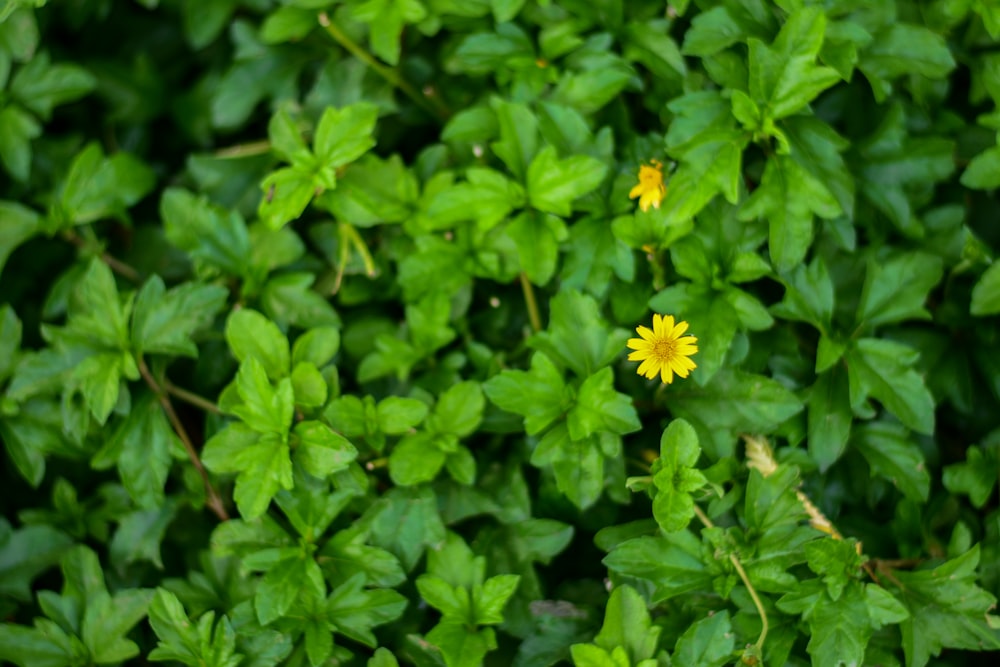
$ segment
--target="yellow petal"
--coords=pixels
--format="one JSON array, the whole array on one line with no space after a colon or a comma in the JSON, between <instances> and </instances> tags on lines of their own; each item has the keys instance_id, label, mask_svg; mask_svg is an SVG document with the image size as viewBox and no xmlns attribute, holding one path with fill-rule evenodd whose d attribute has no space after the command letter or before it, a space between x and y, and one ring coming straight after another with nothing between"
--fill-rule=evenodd
<instances>
[{"instance_id":1,"label":"yellow petal","mask_svg":"<svg viewBox=\"0 0 1000 667\"><path fill-rule=\"evenodd\" d=\"M670 338L677 339L687 330L689 325L686 321L679 321L674 328Z\"/></svg>"},{"instance_id":2,"label":"yellow petal","mask_svg":"<svg viewBox=\"0 0 1000 667\"><path fill-rule=\"evenodd\" d=\"M671 384L673 380L673 372L668 363L663 365L660 369L660 373L662 382L666 384Z\"/></svg>"},{"instance_id":3,"label":"yellow petal","mask_svg":"<svg viewBox=\"0 0 1000 667\"><path fill-rule=\"evenodd\" d=\"M644 339L648 341L652 341L656 338L654 332L647 327L643 326L638 326L636 329L637 333ZM654 320L654 327L655 325L655 318Z\"/></svg>"},{"instance_id":4,"label":"yellow petal","mask_svg":"<svg viewBox=\"0 0 1000 667\"><path fill-rule=\"evenodd\" d=\"M652 356L652 350L639 350L628 354L628 360L631 361L643 360Z\"/></svg>"}]
</instances>

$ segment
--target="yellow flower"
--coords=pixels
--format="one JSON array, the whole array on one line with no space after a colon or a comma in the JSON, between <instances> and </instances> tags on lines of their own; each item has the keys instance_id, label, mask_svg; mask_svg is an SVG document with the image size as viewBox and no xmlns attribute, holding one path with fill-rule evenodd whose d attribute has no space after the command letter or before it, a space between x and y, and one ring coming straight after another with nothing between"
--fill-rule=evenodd
<instances>
[{"instance_id":1,"label":"yellow flower","mask_svg":"<svg viewBox=\"0 0 1000 667\"><path fill-rule=\"evenodd\" d=\"M688 323L684 321L675 322L673 316L653 314L653 330L641 325L636 330L641 337L627 340L627 347L635 351L629 354L628 359L632 361L642 361L636 372L652 380L659 374L663 383L671 384L674 374L685 379L697 365L689 358L697 352L696 337L689 335L682 335L688 330Z\"/></svg>"},{"instance_id":2,"label":"yellow flower","mask_svg":"<svg viewBox=\"0 0 1000 667\"><path fill-rule=\"evenodd\" d=\"M662 164L656 160L651 160L649 165L641 165L638 174L639 183L633 187L629 194L630 200L638 197L641 210L645 213L651 206L658 208L666 193L666 187L663 180Z\"/></svg>"}]
</instances>

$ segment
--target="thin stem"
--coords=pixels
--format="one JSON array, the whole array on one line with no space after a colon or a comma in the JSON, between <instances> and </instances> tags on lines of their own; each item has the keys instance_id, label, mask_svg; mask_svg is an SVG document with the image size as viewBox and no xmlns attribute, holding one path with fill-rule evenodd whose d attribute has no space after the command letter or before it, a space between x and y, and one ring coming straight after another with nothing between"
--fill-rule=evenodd
<instances>
[{"instance_id":1,"label":"thin stem","mask_svg":"<svg viewBox=\"0 0 1000 667\"><path fill-rule=\"evenodd\" d=\"M521 272L519 276L532 329L537 332L542 330L542 325L537 303L532 285L525 272Z\"/></svg>"},{"instance_id":2,"label":"thin stem","mask_svg":"<svg viewBox=\"0 0 1000 667\"><path fill-rule=\"evenodd\" d=\"M375 277L377 272L373 258L366 244L354 226L347 223L340 223L342 238L350 242L353 247L357 250L362 259L368 277Z\"/></svg>"},{"instance_id":3,"label":"thin stem","mask_svg":"<svg viewBox=\"0 0 1000 667\"><path fill-rule=\"evenodd\" d=\"M756 590L750 581L748 576L739 559L735 554L729 554L730 561L746 587L756 607L761 620L762 626L761 632L755 645L759 651L763 651L763 647L769 628L769 624L767 616L761 600ZM714 528L714 524L701 508L696 504L694 507L694 512L703 525L707 528Z\"/></svg>"},{"instance_id":4,"label":"thin stem","mask_svg":"<svg viewBox=\"0 0 1000 667\"><path fill-rule=\"evenodd\" d=\"M214 157L221 158L239 158L248 156L259 155L269 152L271 148L271 144L269 140L257 140L220 149L214 152Z\"/></svg>"},{"instance_id":5,"label":"thin stem","mask_svg":"<svg viewBox=\"0 0 1000 667\"><path fill-rule=\"evenodd\" d=\"M137 284L142 282L141 275L136 269L112 256L108 253L102 251L99 256L101 260L105 263L115 272L132 282ZM87 252L96 252L96 247L81 236L73 229L68 229L63 232L63 238L78 248Z\"/></svg>"},{"instance_id":6,"label":"thin stem","mask_svg":"<svg viewBox=\"0 0 1000 667\"><path fill-rule=\"evenodd\" d=\"M210 413L218 415L222 414L221 410L212 402L194 393L177 386L164 379L163 387L165 391L183 401Z\"/></svg>"},{"instance_id":7,"label":"thin stem","mask_svg":"<svg viewBox=\"0 0 1000 667\"><path fill-rule=\"evenodd\" d=\"M355 42L335 24L325 12L321 12L318 16L318 22L328 34L344 48L374 70L387 81L408 96L419 106L432 116L443 122L450 116L450 112L437 97L421 94L394 69L386 66L379 62L363 48Z\"/></svg>"},{"instance_id":8,"label":"thin stem","mask_svg":"<svg viewBox=\"0 0 1000 667\"><path fill-rule=\"evenodd\" d=\"M220 497L214 488L186 430L173 407L168 394L156 381L141 355L138 359L139 371L149 387L157 396L163 410L182 443L184 448L203 481L206 493L206 504L222 522L229 520L229 516Z\"/></svg>"}]
</instances>

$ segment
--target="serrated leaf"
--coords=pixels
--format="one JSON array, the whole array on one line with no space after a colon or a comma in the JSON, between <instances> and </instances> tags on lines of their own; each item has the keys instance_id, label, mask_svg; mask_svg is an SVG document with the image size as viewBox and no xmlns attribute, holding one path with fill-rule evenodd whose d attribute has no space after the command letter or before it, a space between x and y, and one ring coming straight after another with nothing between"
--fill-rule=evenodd
<instances>
[{"instance_id":1,"label":"serrated leaf","mask_svg":"<svg viewBox=\"0 0 1000 667\"><path fill-rule=\"evenodd\" d=\"M874 423L865 426L858 430L854 438L854 444L869 462L873 475L878 474L892 482L908 498L916 502L926 502L930 487L930 479L921 450L910 438L906 430L895 425Z\"/></svg>"}]
</instances>

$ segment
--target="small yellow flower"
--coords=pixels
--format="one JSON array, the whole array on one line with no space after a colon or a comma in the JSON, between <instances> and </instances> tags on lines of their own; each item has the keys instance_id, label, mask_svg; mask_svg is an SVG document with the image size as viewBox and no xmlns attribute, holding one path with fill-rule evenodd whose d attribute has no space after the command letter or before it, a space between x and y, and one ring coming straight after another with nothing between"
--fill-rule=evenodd
<instances>
[{"instance_id":1,"label":"small yellow flower","mask_svg":"<svg viewBox=\"0 0 1000 667\"><path fill-rule=\"evenodd\" d=\"M653 314L653 330L641 325L636 330L641 337L627 340L627 347L635 351L629 354L628 359L632 361L642 361L636 372L652 380L659 374L663 383L671 384L674 374L685 379L697 365L689 358L697 352L696 337L689 335L682 335L688 330L688 323L684 321L675 322L673 316Z\"/></svg>"},{"instance_id":2,"label":"small yellow flower","mask_svg":"<svg viewBox=\"0 0 1000 667\"><path fill-rule=\"evenodd\" d=\"M639 183L633 187L629 194L630 200L638 197L641 210L645 213L651 206L658 208L666 193L666 187L663 180L663 165L658 160L651 160L649 165L641 165L638 174Z\"/></svg>"}]
</instances>

